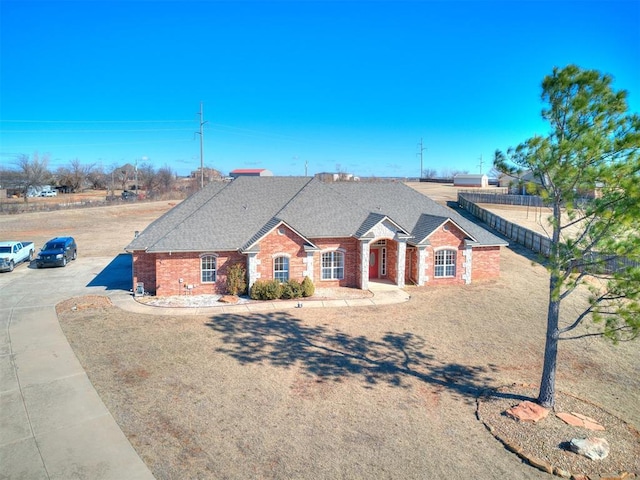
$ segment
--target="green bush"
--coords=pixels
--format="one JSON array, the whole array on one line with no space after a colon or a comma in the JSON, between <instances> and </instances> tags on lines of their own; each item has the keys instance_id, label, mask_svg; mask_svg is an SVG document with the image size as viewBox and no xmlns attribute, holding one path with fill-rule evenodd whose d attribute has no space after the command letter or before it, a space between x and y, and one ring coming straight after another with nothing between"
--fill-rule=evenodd
<instances>
[{"instance_id":1,"label":"green bush","mask_svg":"<svg viewBox=\"0 0 640 480\"><path fill-rule=\"evenodd\" d=\"M290 299L301 298L303 295L302 287L301 283L291 278L290 280L283 284L282 285L282 291L281 298L286 299Z\"/></svg>"},{"instance_id":2,"label":"green bush","mask_svg":"<svg viewBox=\"0 0 640 480\"><path fill-rule=\"evenodd\" d=\"M264 293L264 300L272 300L281 298L282 292L282 284L277 280L270 280L266 282Z\"/></svg>"},{"instance_id":3,"label":"green bush","mask_svg":"<svg viewBox=\"0 0 640 480\"><path fill-rule=\"evenodd\" d=\"M253 284L250 289L249 295L251 299L256 300L261 300L263 295L264 287L264 281L256 280Z\"/></svg>"},{"instance_id":4,"label":"green bush","mask_svg":"<svg viewBox=\"0 0 640 480\"><path fill-rule=\"evenodd\" d=\"M229 294L234 295L241 295L245 293L247 288L246 279L246 272L244 267L241 263L237 263L230 266L227 273L226 284L227 290Z\"/></svg>"},{"instance_id":5,"label":"green bush","mask_svg":"<svg viewBox=\"0 0 640 480\"><path fill-rule=\"evenodd\" d=\"M270 280L264 281L258 280L252 285L250 293L250 298L256 300L272 300L276 299L281 298L282 292L282 286L280 282L276 280Z\"/></svg>"},{"instance_id":6,"label":"green bush","mask_svg":"<svg viewBox=\"0 0 640 480\"><path fill-rule=\"evenodd\" d=\"M315 287L312 281L309 277L305 276L301 284L302 292L302 296L305 297L310 297L314 295L315 291Z\"/></svg>"}]
</instances>

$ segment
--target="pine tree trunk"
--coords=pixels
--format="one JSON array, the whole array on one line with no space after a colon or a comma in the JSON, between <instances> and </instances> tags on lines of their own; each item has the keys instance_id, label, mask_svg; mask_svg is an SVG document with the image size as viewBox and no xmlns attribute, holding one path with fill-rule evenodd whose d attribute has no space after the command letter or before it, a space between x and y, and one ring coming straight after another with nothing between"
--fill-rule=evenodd
<instances>
[{"instance_id":1,"label":"pine tree trunk","mask_svg":"<svg viewBox=\"0 0 640 480\"><path fill-rule=\"evenodd\" d=\"M557 362L559 332L558 328L559 322L560 302L555 293L554 294L558 280L557 275L552 273L550 281L550 289L547 322L547 329L545 346L543 370L540 384L540 388L537 403L546 408L552 408L555 404L555 382Z\"/></svg>"}]
</instances>

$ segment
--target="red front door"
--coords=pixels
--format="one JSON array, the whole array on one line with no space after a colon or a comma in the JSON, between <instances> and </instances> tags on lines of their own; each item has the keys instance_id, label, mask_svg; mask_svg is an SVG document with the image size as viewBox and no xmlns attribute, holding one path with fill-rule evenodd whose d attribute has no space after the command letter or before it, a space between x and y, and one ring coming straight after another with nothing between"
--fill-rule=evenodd
<instances>
[{"instance_id":1,"label":"red front door","mask_svg":"<svg viewBox=\"0 0 640 480\"><path fill-rule=\"evenodd\" d=\"M370 249L369 270L369 278L374 279L378 278L379 274L379 249Z\"/></svg>"}]
</instances>

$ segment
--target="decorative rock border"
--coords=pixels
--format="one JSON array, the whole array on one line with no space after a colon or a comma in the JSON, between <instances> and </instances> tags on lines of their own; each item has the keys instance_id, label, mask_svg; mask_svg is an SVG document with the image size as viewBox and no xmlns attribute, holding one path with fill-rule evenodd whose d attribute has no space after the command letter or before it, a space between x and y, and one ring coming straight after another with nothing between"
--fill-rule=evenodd
<instances>
[{"instance_id":1,"label":"decorative rock border","mask_svg":"<svg viewBox=\"0 0 640 480\"><path fill-rule=\"evenodd\" d=\"M639 472L625 472L612 474L592 476L580 473L570 472L553 465L546 461L527 453L523 447L510 439L499 435L495 427L490 424L487 420L483 418L480 412L480 405L483 398L491 397L490 392L496 392L502 388L515 387L535 388L535 385L520 383L516 383L492 389L486 389L481 392L476 399L476 417L494 437L507 449L532 466L544 472L563 478L574 480L628 480L640 478ZM635 429L623 420L607 411L595 403L588 401L574 395L560 391L556 392L569 396L587 404L592 405L604 411L608 414L618 419L629 428L635 432Z\"/></svg>"}]
</instances>

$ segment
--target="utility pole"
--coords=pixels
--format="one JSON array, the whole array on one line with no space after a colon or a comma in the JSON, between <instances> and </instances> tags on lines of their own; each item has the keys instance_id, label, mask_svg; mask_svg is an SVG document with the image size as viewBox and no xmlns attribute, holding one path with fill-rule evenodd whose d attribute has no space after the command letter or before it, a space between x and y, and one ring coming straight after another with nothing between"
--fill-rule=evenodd
<instances>
[{"instance_id":1,"label":"utility pole","mask_svg":"<svg viewBox=\"0 0 640 480\"><path fill-rule=\"evenodd\" d=\"M204 164L203 141L204 134L203 127L205 123L203 115L203 104L204 103L200 102L200 110L199 114L200 118L199 130L200 140L200 184L201 190L204 186Z\"/></svg>"},{"instance_id":2,"label":"utility pole","mask_svg":"<svg viewBox=\"0 0 640 480\"><path fill-rule=\"evenodd\" d=\"M418 145L419 151L416 155L420 155L420 171L419 180L422 179L423 175L423 151L426 150L426 147L423 147L423 140L422 137L419 144Z\"/></svg>"},{"instance_id":3,"label":"utility pole","mask_svg":"<svg viewBox=\"0 0 640 480\"><path fill-rule=\"evenodd\" d=\"M136 157L135 161L134 174L135 191L135 195L136 201L138 198L138 158Z\"/></svg>"},{"instance_id":4,"label":"utility pole","mask_svg":"<svg viewBox=\"0 0 640 480\"><path fill-rule=\"evenodd\" d=\"M482 174L482 170L483 162L482 156L481 154L479 161L479 166L480 172L478 173Z\"/></svg>"}]
</instances>

